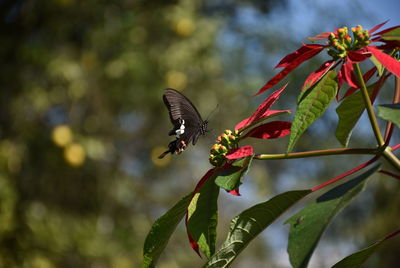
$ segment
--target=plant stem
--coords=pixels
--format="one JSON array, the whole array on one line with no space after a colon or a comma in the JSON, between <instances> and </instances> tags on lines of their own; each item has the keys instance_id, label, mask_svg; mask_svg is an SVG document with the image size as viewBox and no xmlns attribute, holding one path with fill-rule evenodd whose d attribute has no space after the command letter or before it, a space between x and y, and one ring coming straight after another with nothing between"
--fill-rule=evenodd
<instances>
[{"instance_id":1,"label":"plant stem","mask_svg":"<svg viewBox=\"0 0 400 268\"><path fill-rule=\"evenodd\" d=\"M387 121L385 136L384 141L385 139L385 144L389 144L390 139L393 133L394 127L393 123L391 121ZM395 80L395 90L393 100L393 104L399 103L400 101L400 80L396 75Z\"/></svg>"},{"instance_id":2,"label":"plant stem","mask_svg":"<svg viewBox=\"0 0 400 268\"><path fill-rule=\"evenodd\" d=\"M372 128L378 144L380 147L384 145L384 141L381 132L380 132L376 117L374 113L370 98L363 78L359 65L356 63L353 64L354 70L354 72L359 82L361 87L360 87L366 108Z\"/></svg>"},{"instance_id":3,"label":"plant stem","mask_svg":"<svg viewBox=\"0 0 400 268\"><path fill-rule=\"evenodd\" d=\"M396 157L396 155L394 155L391 149L392 148L386 147L384 151L383 150L383 155L396 169L400 171L400 162L399 158Z\"/></svg>"},{"instance_id":4,"label":"plant stem","mask_svg":"<svg viewBox=\"0 0 400 268\"><path fill-rule=\"evenodd\" d=\"M378 148L372 149L374 148L339 148L337 149L317 150L305 152L300 152L285 154L260 154L255 156L254 159L265 160L272 160L285 159L304 158L308 157L327 156L331 155L350 154L372 154L377 155L381 153L383 149Z\"/></svg>"},{"instance_id":5,"label":"plant stem","mask_svg":"<svg viewBox=\"0 0 400 268\"><path fill-rule=\"evenodd\" d=\"M342 174L319 185L311 189L312 191L316 191L327 186L340 180L362 169L375 162L378 158L378 156L375 156L375 157L364 163Z\"/></svg>"}]
</instances>

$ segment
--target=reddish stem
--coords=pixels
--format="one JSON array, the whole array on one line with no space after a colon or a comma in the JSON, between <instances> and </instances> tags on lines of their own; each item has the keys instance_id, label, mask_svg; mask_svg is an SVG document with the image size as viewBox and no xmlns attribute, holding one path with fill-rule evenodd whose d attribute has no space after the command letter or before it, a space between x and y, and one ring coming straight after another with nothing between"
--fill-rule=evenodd
<instances>
[{"instance_id":1,"label":"reddish stem","mask_svg":"<svg viewBox=\"0 0 400 268\"><path fill-rule=\"evenodd\" d=\"M334 178L319 185L311 189L312 193L314 191L316 191L340 180L347 176L352 174L362 169L376 161L376 160L380 157L376 156L375 157L351 170Z\"/></svg>"},{"instance_id":2,"label":"reddish stem","mask_svg":"<svg viewBox=\"0 0 400 268\"><path fill-rule=\"evenodd\" d=\"M379 172L390 176L396 179L400 180L400 175L393 173L389 171L384 170L380 170Z\"/></svg>"},{"instance_id":3,"label":"reddish stem","mask_svg":"<svg viewBox=\"0 0 400 268\"><path fill-rule=\"evenodd\" d=\"M400 230L398 230L386 236L384 239L385 240L389 239L399 234L400 234Z\"/></svg>"},{"instance_id":4,"label":"reddish stem","mask_svg":"<svg viewBox=\"0 0 400 268\"><path fill-rule=\"evenodd\" d=\"M390 148L392 149L390 150L394 151L400 148L400 143L396 145Z\"/></svg>"}]
</instances>

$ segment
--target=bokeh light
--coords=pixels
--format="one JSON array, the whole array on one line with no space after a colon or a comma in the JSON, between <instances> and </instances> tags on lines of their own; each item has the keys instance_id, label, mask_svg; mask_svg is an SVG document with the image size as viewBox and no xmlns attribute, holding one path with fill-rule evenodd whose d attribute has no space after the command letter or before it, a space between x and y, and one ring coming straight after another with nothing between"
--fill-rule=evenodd
<instances>
[{"instance_id":1,"label":"bokeh light","mask_svg":"<svg viewBox=\"0 0 400 268\"><path fill-rule=\"evenodd\" d=\"M167 72L165 77L167 86L178 90L182 90L186 87L188 79L185 73L178 71L173 70Z\"/></svg>"},{"instance_id":2,"label":"bokeh light","mask_svg":"<svg viewBox=\"0 0 400 268\"><path fill-rule=\"evenodd\" d=\"M71 143L73 139L73 134L71 128L67 125L60 125L53 128L52 133L52 139L53 141L57 146L64 147Z\"/></svg>"},{"instance_id":3,"label":"bokeh light","mask_svg":"<svg viewBox=\"0 0 400 268\"><path fill-rule=\"evenodd\" d=\"M168 148L160 146L153 148L151 152L151 159L154 165L161 167L165 166L169 164L171 159L171 155L169 154L167 154L164 158L160 159L157 157L161 154L167 150Z\"/></svg>"},{"instance_id":4,"label":"bokeh light","mask_svg":"<svg viewBox=\"0 0 400 268\"><path fill-rule=\"evenodd\" d=\"M193 21L187 18L183 18L179 20L178 20L175 26L175 30L179 35L183 36L187 36L191 35L196 28L196 27Z\"/></svg>"},{"instance_id":5,"label":"bokeh light","mask_svg":"<svg viewBox=\"0 0 400 268\"><path fill-rule=\"evenodd\" d=\"M78 167L84 164L86 156L86 152L84 148L80 144L76 143L72 143L74 144L69 144L64 150L64 157L67 162L68 163L72 166Z\"/></svg>"}]
</instances>

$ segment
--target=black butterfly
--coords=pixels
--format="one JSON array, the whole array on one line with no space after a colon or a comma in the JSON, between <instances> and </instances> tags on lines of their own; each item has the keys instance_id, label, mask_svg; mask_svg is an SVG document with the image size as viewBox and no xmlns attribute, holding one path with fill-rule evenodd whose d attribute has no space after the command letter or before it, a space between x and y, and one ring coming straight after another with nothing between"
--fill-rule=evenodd
<instances>
[{"instance_id":1,"label":"black butterfly","mask_svg":"<svg viewBox=\"0 0 400 268\"><path fill-rule=\"evenodd\" d=\"M190 100L181 93L174 89L168 88L163 96L163 100L168 109L173 128L169 133L170 136L175 135L176 139L168 144L168 150L161 154L158 158L162 158L169 153L174 154L174 153L178 154L182 153L190 142L195 145L200 135L204 135L207 130L208 120L203 121L199 113Z\"/></svg>"}]
</instances>

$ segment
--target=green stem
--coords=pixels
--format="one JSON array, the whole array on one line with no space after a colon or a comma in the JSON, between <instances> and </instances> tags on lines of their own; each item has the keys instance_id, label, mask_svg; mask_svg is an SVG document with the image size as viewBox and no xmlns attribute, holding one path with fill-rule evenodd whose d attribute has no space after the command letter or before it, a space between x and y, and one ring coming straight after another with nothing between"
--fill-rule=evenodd
<instances>
[{"instance_id":1,"label":"green stem","mask_svg":"<svg viewBox=\"0 0 400 268\"><path fill-rule=\"evenodd\" d=\"M385 144L389 144L389 142L391 138L393 133L394 127L393 123L391 121L387 121L386 126L385 134L384 141L385 139ZM393 99L392 103L395 104L400 102L400 80L396 75L395 80L395 87Z\"/></svg>"},{"instance_id":2,"label":"green stem","mask_svg":"<svg viewBox=\"0 0 400 268\"><path fill-rule=\"evenodd\" d=\"M370 122L375 136L378 143L380 147L384 145L384 141L381 132L380 132L376 117L374 113L370 98L363 78L362 73L358 64L359 63L355 63L353 64L354 70L354 72L361 86L360 89L361 90L364 101Z\"/></svg>"},{"instance_id":3,"label":"green stem","mask_svg":"<svg viewBox=\"0 0 400 268\"><path fill-rule=\"evenodd\" d=\"M396 155L394 155L390 147L386 147L386 148L383 152L383 156L398 170L400 171L400 162L399 158L396 157Z\"/></svg>"},{"instance_id":4,"label":"green stem","mask_svg":"<svg viewBox=\"0 0 400 268\"><path fill-rule=\"evenodd\" d=\"M366 148L339 148L337 149L317 150L305 152L300 152L285 154L260 154L255 156L254 159L265 160L272 160L285 159L304 158L308 157L327 156L331 155L352 154L372 154L377 155L381 153L383 149L378 148L374 149Z\"/></svg>"}]
</instances>

